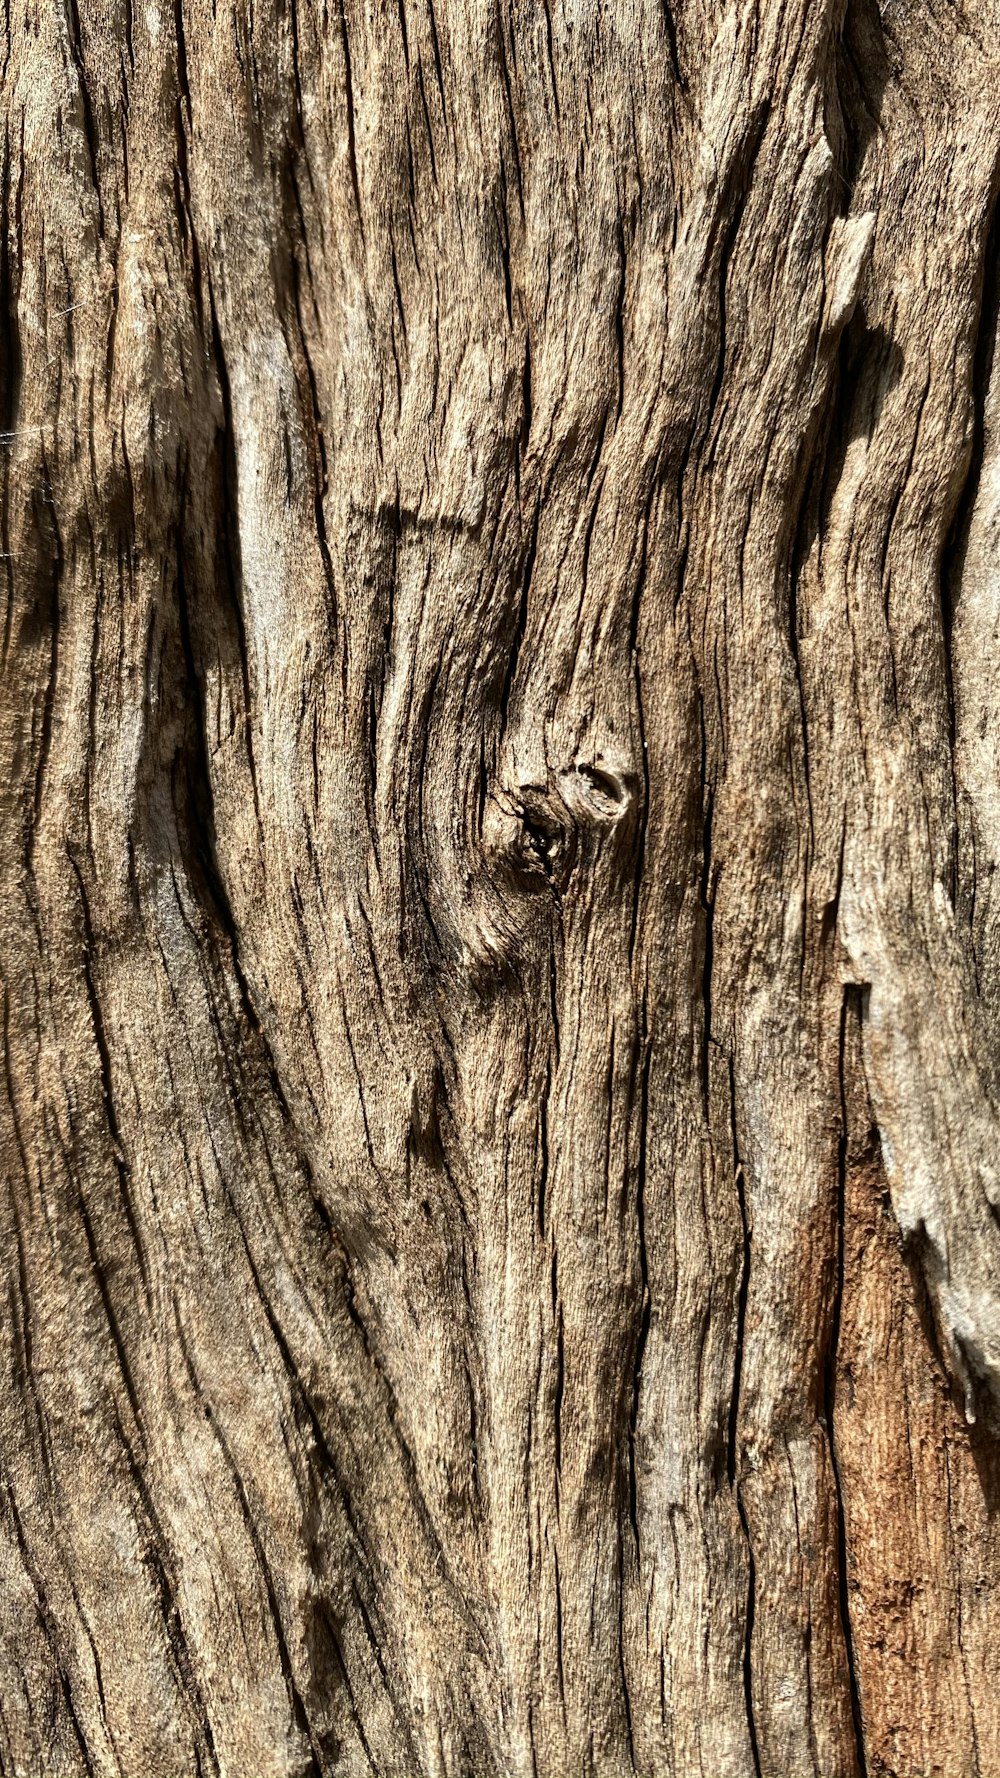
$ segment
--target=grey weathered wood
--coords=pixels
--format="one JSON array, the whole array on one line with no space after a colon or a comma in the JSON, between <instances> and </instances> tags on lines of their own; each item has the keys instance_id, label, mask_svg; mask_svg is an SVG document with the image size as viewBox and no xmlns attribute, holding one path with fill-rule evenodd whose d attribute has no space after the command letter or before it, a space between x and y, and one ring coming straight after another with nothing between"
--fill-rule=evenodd
<instances>
[{"instance_id":1,"label":"grey weathered wood","mask_svg":"<svg viewBox=\"0 0 1000 1778\"><path fill-rule=\"evenodd\" d=\"M0 949L4 1026L0 1497L0 1771L23 1778L350 1775L853 1778L858 1772L992 1776L1000 1767L1000 1460L1000 1096L995 868L1000 851L1000 558L995 207L1000 161L1000 19L991 0L961 6L616 0L175 1L10 0L4 28L0 312L3 630Z\"/></svg>"}]
</instances>

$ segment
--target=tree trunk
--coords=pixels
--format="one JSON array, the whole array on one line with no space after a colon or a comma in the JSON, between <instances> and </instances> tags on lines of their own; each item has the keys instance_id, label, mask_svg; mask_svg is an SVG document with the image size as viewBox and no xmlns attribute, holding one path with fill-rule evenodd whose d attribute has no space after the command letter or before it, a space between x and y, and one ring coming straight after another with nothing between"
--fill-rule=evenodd
<instances>
[{"instance_id":1,"label":"tree trunk","mask_svg":"<svg viewBox=\"0 0 1000 1778\"><path fill-rule=\"evenodd\" d=\"M1000 13L991 2L757 0L502 0L8 0L4 33L0 316L3 638L0 954L4 1024L0 1502L0 1773L26 1778L632 1778L856 1778L860 1773L995 1778L1000 1763L1000 892L1000 405L993 214L1000 171Z\"/></svg>"}]
</instances>

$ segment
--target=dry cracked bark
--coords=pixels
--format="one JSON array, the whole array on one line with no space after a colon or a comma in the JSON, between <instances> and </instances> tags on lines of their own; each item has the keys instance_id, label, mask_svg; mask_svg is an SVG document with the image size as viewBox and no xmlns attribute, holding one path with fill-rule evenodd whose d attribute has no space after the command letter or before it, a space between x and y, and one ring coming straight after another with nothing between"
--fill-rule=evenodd
<instances>
[{"instance_id":1,"label":"dry cracked bark","mask_svg":"<svg viewBox=\"0 0 1000 1778\"><path fill-rule=\"evenodd\" d=\"M0 332L3 624L0 954L4 1025L0 1498L0 1772L26 1778L348 1777L850 1778L859 1773L990 1778L1000 1767L1000 1222L1000 913L992 878L1000 853L1000 365L996 370L1000 19L994 0L713 0L174 0L7 0L4 24Z\"/></svg>"}]
</instances>

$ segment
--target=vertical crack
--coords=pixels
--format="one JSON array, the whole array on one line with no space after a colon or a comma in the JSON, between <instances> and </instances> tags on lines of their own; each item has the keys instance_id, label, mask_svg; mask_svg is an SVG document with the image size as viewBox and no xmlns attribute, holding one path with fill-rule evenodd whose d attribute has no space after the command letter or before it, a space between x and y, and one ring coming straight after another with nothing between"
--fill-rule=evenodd
<instances>
[{"instance_id":1,"label":"vertical crack","mask_svg":"<svg viewBox=\"0 0 1000 1778\"><path fill-rule=\"evenodd\" d=\"M11 230L14 225L20 244L19 191L11 210L11 161L9 132L5 132L2 168L0 172L0 447L3 451L0 492L0 560L4 561L7 592L1 661L5 663L10 645L14 600L13 558L10 546L10 447L14 444L23 370L17 296L11 250ZM23 179L24 157L22 152L19 178Z\"/></svg>"},{"instance_id":2,"label":"vertical crack","mask_svg":"<svg viewBox=\"0 0 1000 1778\"><path fill-rule=\"evenodd\" d=\"M850 1692L852 1718L859 1773L864 1778L867 1771L863 1720L851 1622L848 1586L846 1524L842 1486L836 1452L834 1421L836 1398L836 1366L844 1288L847 1154L849 1133L846 1088L845 1056L848 1018L852 1012L857 1016L859 991L848 984L843 993L839 1030L838 1075L840 1102L836 1220L836 1283L824 1380L824 1406L836 1508L839 1606Z\"/></svg>"},{"instance_id":3,"label":"vertical crack","mask_svg":"<svg viewBox=\"0 0 1000 1778\"><path fill-rule=\"evenodd\" d=\"M56 517L56 505L44 450L41 457L41 486L31 494L38 533L42 537L48 532L50 548L49 557L51 579L48 616L50 639L48 670L39 725L39 736L33 795L33 811L28 850L28 865L33 874L35 847L41 822L43 794L51 750L56 690L60 664L60 642L61 602L66 564L61 534Z\"/></svg>"},{"instance_id":4,"label":"vertical crack","mask_svg":"<svg viewBox=\"0 0 1000 1778\"><path fill-rule=\"evenodd\" d=\"M713 930L714 918L715 884L712 871L712 835L714 804L714 785L709 781L708 758L708 745L704 714L704 702L700 700L701 762L701 777L703 800L703 858L700 888L700 902L704 917L704 947L702 971L703 1022L701 1060L701 1080L705 1117L709 1118L710 1088L710 1054L712 1011Z\"/></svg>"},{"instance_id":5,"label":"vertical crack","mask_svg":"<svg viewBox=\"0 0 1000 1778\"><path fill-rule=\"evenodd\" d=\"M99 143L93 101L89 86L78 0L68 0L66 20L68 27L70 54L77 79L83 127L97 206L99 236L104 237L104 214L100 178Z\"/></svg>"},{"instance_id":6,"label":"vertical crack","mask_svg":"<svg viewBox=\"0 0 1000 1778\"><path fill-rule=\"evenodd\" d=\"M70 854L69 861L77 881L82 923L82 973L99 1061L101 1089L122 1207L134 1248L147 1302L152 1304L152 1285L148 1267L148 1260L129 1183L130 1170L116 1109L110 1044L93 969L95 945L90 906L81 872L75 858Z\"/></svg>"},{"instance_id":7,"label":"vertical crack","mask_svg":"<svg viewBox=\"0 0 1000 1778\"><path fill-rule=\"evenodd\" d=\"M947 703L956 833L958 828L959 788L956 769L957 723L954 681L954 618L974 510L980 486L985 452L986 403L994 372L997 327L1000 312L1000 162L995 169L989 202L989 223L986 232L970 394L973 412L972 440L956 498L955 511L942 549L939 576L942 634L943 671ZM957 905L960 891L961 863L961 835L952 852L952 902Z\"/></svg>"},{"instance_id":8,"label":"vertical crack","mask_svg":"<svg viewBox=\"0 0 1000 1778\"><path fill-rule=\"evenodd\" d=\"M752 1649L756 1594L756 1578L752 1542L741 1490L741 1480L737 1458L740 1396L751 1263L750 1230L742 1165L737 1135L734 1062L729 1058L729 1084L732 1150L743 1241L742 1265L737 1302L737 1319L733 1379L728 1438L727 1472L733 1490L746 1548L748 1565L748 1586L743 1661L743 1676L748 1730L755 1772L759 1778L762 1770L756 1732L753 1701Z\"/></svg>"},{"instance_id":9,"label":"vertical crack","mask_svg":"<svg viewBox=\"0 0 1000 1778\"><path fill-rule=\"evenodd\" d=\"M631 1406L628 1433L629 1476L629 1508L637 1565L640 1561L640 1539L636 1461L636 1446L643 1364L651 1319L651 1295L645 1225L645 1194L649 1109L649 1088L653 1046L645 1029L643 1035L644 1056L640 1081L639 1142L636 1193L636 1213L641 1286L641 1315L634 1353Z\"/></svg>"}]
</instances>

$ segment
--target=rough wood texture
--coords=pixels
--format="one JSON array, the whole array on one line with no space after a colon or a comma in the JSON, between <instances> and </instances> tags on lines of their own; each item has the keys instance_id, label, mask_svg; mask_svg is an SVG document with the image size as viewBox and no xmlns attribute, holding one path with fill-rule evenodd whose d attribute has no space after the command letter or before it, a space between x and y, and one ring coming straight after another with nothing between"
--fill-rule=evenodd
<instances>
[{"instance_id":1,"label":"rough wood texture","mask_svg":"<svg viewBox=\"0 0 1000 1778\"><path fill-rule=\"evenodd\" d=\"M0 1772L24 1778L523 1778L855 1778L859 1773L993 1778L1000 1769L1000 1068L1000 372L993 217L1000 164L1000 16L993 1L792 0L216 0L8 0L3 32L0 390L4 615L0 717L0 952L4 1030L0 1362Z\"/></svg>"}]
</instances>

